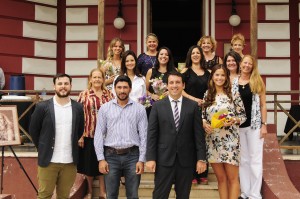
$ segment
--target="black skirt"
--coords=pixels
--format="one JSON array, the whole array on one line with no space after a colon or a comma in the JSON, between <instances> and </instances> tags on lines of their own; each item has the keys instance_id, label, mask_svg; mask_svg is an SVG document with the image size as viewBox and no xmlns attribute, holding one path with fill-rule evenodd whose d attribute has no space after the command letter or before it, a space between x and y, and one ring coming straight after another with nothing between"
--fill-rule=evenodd
<instances>
[{"instance_id":1,"label":"black skirt","mask_svg":"<svg viewBox=\"0 0 300 199\"><path fill-rule=\"evenodd\" d=\"M97 176L102 175L99 171L97 156L96 155L94 145L94 138L84 137L84 148L79 147L79 161L77 167L77 172L89 176Z\"/></svg>"}]
</instances>

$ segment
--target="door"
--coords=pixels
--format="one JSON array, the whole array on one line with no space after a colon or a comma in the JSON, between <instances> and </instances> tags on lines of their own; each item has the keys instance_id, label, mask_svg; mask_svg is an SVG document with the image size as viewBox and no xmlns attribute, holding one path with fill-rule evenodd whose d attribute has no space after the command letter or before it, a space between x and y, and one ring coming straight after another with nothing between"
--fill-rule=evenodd
<instances>
[{"instance_id":1,"label":"door","mask_svg":"<svg viewBox=\"0 0 300 199\"><path fill-rule=\"evenodd\" d=\"M150 27L151 31L157 35L159 40L159 47L163 46L167 46L172 51L174 58L176 68L178 63L179 62L185 62L186 55L188 50L190 46L195 45L202 35L202 0L150 0L150 14L151 18L150 23Z\"/></svg>"}]
</instances>

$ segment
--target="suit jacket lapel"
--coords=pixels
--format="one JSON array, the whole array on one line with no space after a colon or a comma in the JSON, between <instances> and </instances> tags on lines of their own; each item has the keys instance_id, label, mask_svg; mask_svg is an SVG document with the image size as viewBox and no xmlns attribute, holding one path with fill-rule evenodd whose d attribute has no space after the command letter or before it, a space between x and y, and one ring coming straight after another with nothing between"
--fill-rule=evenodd
<instances>
[{"instance_id":1,"label":"suit jacket lapel","mask_svg":"<svg viewBox=\"0 0 300 199\"><path fill-rule=\"evenodd\" d=\"M171 103L168 97L167 97L162 100L164 100L165 108L166 108L165 110L168 118L170 118L171 126L175 128L173 129L177 128L175 127L175 123L172 109L171 104Z\"/></svg>"},{"instance_id":2,"label":"suit jacket lapel","mask_svg":"<svg viewBox=\"0 0 300 199\"><path fill-rule=\"evenodd\" d=\"M55 115L54 104L53 97L50 101L49 99L49 105L48 103L49 108L48 106L50 113L51 119L54 131L55 133Z\"/></svg>"},{"instance_id":3,"label":"suit jacket lapel","mask_svg":"<svg viewBox=\"0 0 300 199\"><path fill-rule=\"evenodd\" d=\"M72 112L72 138L73 138L75 130L76 119L78 114L77 113L77 109L75 108L75 104L73 100L71 100Z\"/></svg>"}]
</instances>

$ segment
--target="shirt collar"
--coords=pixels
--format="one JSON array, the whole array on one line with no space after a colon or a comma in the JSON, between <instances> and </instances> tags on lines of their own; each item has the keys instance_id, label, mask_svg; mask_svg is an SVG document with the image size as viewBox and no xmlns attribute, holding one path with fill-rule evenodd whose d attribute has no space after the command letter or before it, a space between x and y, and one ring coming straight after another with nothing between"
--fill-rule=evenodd
<instances>
[{"instance_id":1,"label":"shirt collar","mask_svg":"<svg viewBox=\"0 0 300 199\"><path fill-rule=\"evenodd\" d=\"M131 104L133 104L134 101L130 99L130 96L129 99L125 107ZM113 103L119 106L120 106L117 102L117 98L116 98L112 100Z\"/></svg>"},{"instance_id":2,"label":"shirt collar","mask_svg":"<svg viewBox=\"0 0 300 199\"><path fill-rule=\"evenodd\" d=\"M178 99L177 99L178 102L182 102L183 97L182 96ZM174 100L171 96L168 96L171 103L173 100L175 101L177 100Z\"/></svg>"},{"instance_id":3,"label":"shirt collar","mask_svg":"<svg viewBox=\"0 0 300 199\"><path fill-rule=\"evenodd\" d=\"M56 100L55 95L53 98L53 103L58 106L63 107L71 106L71 100L69 97L69 102L67 104L63 105L59 104Z\"/></svg>"}]
</instances>

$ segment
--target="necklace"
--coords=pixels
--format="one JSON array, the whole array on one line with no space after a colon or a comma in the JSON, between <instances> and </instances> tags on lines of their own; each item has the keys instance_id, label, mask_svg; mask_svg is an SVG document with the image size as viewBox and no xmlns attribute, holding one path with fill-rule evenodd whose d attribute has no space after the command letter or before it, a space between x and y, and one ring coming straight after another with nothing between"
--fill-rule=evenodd
<instances>
[{"instance_id":1,"label":"necklace","mask_svg":"<svg viewBox=\"0 0 300 199\"><path fill-rule=\"evenodd\" d=\"M153 61L152 56L148 55L150 60L152 64L152 67L154 67L155 62L156 58L155 56Z\"/></svg>"}]
</instances>

